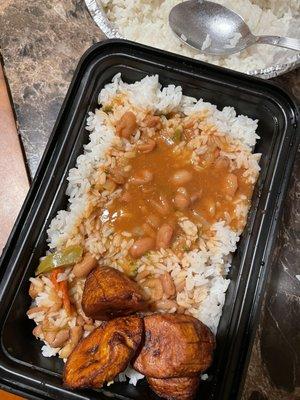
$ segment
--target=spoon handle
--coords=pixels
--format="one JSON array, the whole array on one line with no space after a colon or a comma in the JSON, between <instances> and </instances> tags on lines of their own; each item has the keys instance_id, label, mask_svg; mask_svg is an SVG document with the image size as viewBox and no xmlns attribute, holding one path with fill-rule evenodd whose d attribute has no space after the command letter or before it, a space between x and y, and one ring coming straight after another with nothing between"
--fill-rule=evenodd
<instances>
[{"instance_id":1,"label":"spoon handle","mask_svg":"<svg viewBox=\"0 0 300 400\"><path fill-rule=\"evenodd\" d=\"M276 36L258 36L257 39L256 43L273 45L297 51L300 51L300 39L284 37Z\"/></svg>"}]
</instances>

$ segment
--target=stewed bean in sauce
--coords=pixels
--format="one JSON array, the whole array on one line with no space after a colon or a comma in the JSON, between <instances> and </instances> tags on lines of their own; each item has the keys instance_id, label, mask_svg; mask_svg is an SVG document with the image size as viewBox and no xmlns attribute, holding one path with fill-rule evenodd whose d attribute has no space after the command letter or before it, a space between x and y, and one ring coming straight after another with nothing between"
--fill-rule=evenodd
<instances>
[{"instance_id":1,"label":"stewed bean in sauce","mask_svg":"<svg viewBox=\"0 0 300 400\"><path fill-rule=\"evenodd\" d=\"M199 156L199 163L192 163L191 159L192 151L186 147L180 152L175 152L176 143L166 139L161 130L163 125L159 116L148 116L143 123L152 130L152 137L143 136L136 147L136 155L129 159L128 172L120 178L115 170L118 179L118 184L122 189L120 196L114 199L105 211L106 221L110 221L116 232L129 232L135 237L135 242L130 251L132 257L137 258L156 248L166 248L171 247L174 240L180 232L180 228L177 222L179 217L186 217L194 223L202 223L204 229L220 219L231 221L230 225L236 229L239 225L239 221L235 213L235 197L243 195L250 201L253 186L244 179L242 168L234 170L230 168L230 160L225 156L220 156L220 148L216 145L210 145L206 153ZM128 139L138 128L135 115L130 112L126 112L117 124L117 131L119 135Z\"/></svg>"}]
</instances>

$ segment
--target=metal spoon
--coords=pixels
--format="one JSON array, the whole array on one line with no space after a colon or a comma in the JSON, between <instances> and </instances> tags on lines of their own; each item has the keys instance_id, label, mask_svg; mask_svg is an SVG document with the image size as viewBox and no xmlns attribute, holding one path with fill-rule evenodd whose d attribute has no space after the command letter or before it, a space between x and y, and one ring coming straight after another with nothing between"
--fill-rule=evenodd
<instances>
[{"instance_id":1,"label":"metal spoon","mask_svg":"<svg viewBox=\"0 0 300 400\"><path fill-rule=\"evenodd\" d=\"M210 1L194 0L189 0L175 6L171 11L169 17L169 23L171 28L178 37L187 44L205 54L218 55L227 55L239 52L254 44L268 44L282 47L298 51L300 51L300 39L289 38L276 36L257 36L253 35L242 17L231 10L219 4Z\"/></svg>"}]
</instances>

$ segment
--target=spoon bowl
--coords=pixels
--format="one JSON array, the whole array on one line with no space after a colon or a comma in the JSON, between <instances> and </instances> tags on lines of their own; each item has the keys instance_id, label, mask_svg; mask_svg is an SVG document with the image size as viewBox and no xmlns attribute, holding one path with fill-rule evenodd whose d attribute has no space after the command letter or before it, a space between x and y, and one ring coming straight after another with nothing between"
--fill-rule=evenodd
<instances>
[{"instance_id":1,"label":"spoon bowl","mask_svg":"<svg viewBox=\"0 0 300 400\"><path fill-rule=\"evenodd\" d=\"M175 6L171 11L169 17L169 24L174 33L186 44L206 54L220 56L228 55L240 52L250 46L257 43L271 44L300 51L300 40L275 36L256 36L252 34L248 26L240 15L221 5L210 1L193 0L189 0Z\"/></svg>"}]
</instances>

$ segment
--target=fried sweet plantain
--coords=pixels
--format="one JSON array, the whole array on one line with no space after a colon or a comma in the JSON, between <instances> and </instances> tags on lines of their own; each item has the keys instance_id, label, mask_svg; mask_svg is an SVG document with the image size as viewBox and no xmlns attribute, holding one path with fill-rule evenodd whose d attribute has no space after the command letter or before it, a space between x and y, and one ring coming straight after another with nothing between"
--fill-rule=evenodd
<instances>
[{"instance_id":1,"label":"fried sweet plantain","mask_svg":"<svg viewBox=\"0 0 300 400\"><path fill-rule=\"evenodd\" d=\"M199 385L200 379L197 375L193 377L171 378L163 379L152 378L148 377L147 380L153 391L163 398L169 400L192 400L195 396Z\"/></svg>"},{"instance_id":2,"label":"fried sweet plantain","mask_svg":"<svg viewBox=\"0 0 300 400\"><path fill-rule=\"evenodd\" d=\"M108 320L115 317L124 316L143 310L147 308L147 304L143 296L142 290L138 285L138 284L116 269L108 267L98 267L89 274L86 280L83 292L82 301L82 307L85 314L93 319L100 320Z\"/></svg>"},{"instance_id":3,"label":"fried sweet plantain","mask_svg":"<svg viewBox=\"0 0 300 400\"><path fill-rule=\"evenodd\" d=\"M215 339L208 327L192 316L176 314L155 314L144 317L145 331L145 342L133 364L135 369L148 377L161 378L169 378L194 376L208 368L212 361L213 352L215 345Z\"/></svg>"},{"instance_id":4,"label":"fried sweet plantain","mask_svg":"<svg viewBox=\"0 0 300 400\"><path fill-rule=\"evenodd\" d=\"M82 339L70 355L65 365L63 378L66 386L73 389L78 388L99 388L106 382L112 381L117 375L125 369L133 356L142 339L143 331L143 320L136 316L128 316L130 317L119 318L103 323L100 327L95 329L88 337Z\"/></svg>"}]
</instances>

